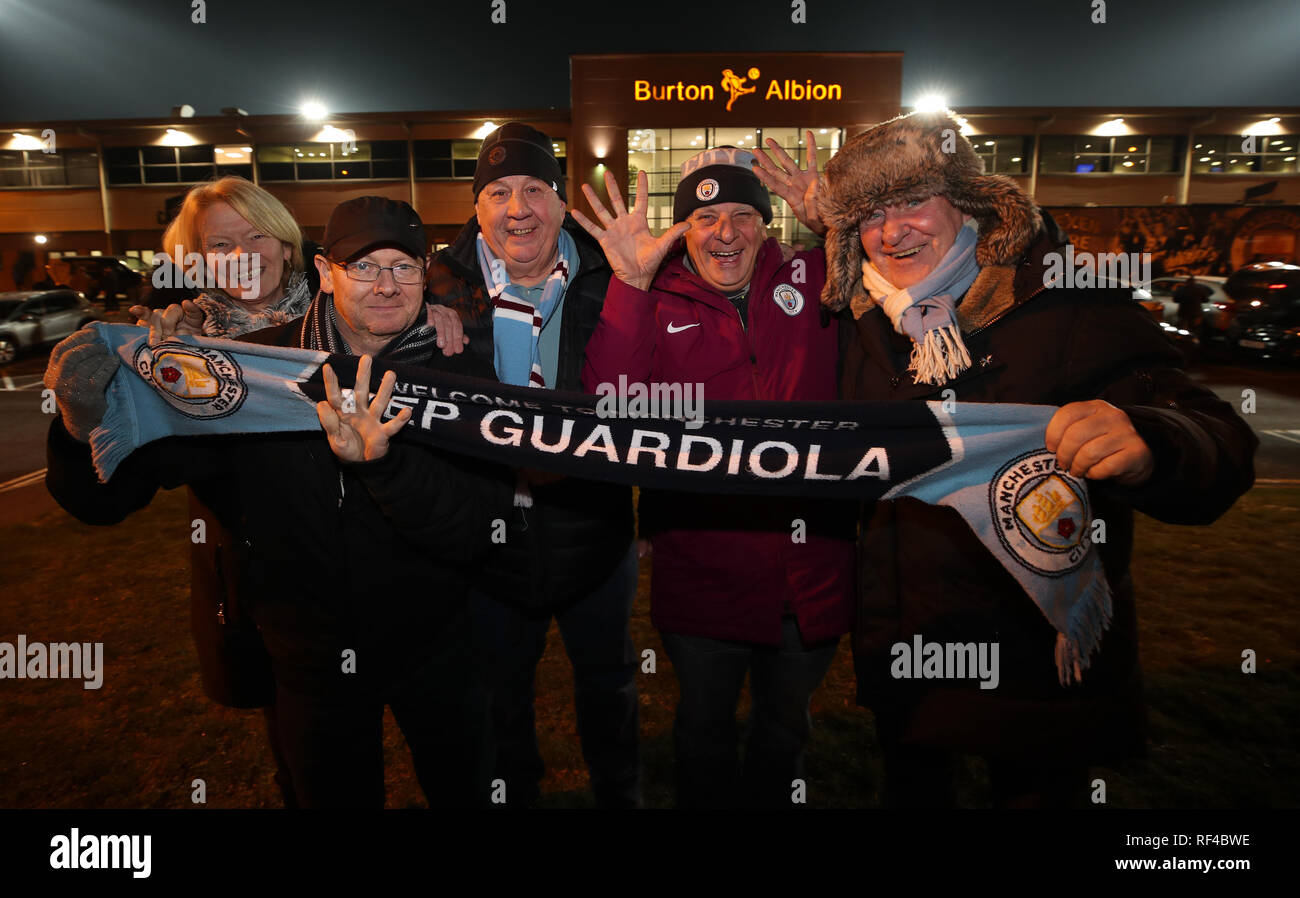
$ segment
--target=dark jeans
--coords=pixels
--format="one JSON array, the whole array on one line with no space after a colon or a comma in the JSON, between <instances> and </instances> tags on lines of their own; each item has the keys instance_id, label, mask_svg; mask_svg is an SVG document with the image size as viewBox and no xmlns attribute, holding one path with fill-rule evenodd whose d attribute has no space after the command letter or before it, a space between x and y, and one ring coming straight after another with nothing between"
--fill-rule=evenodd
<instances>
[{"instance_id":1,"label":"dark jeans","mask_svg":"<svg viewBox=\"0 0 1300 898\"><path fill-rule=\"evenodd\" d=\"M637 661L628 628L638 578L635 542L609 578L593 592L554 615L574 671L577 729L598 807L639 807L641 802L640 769L638 743L638 703L635 680ZM476 592L471 597L484 680L491 695L494 746L490 756L492 776L506 782L506 807L526 807L537 802L545 769L535 732L534 685L536 667L544 652L552 613L548 609L532 613Z\"/></svg>"},{"instance_id":2,"label":"dark jeans","mask_svg":"<svg viewBox=\"0 0 1300 898\"><path fill-rule=\"evenodd\" d=\"M792 780L804 778L804 748L811 732L810 697L823 678L836 652L838 641L810 647L804 645L794 616L783 618L783 640L781 646L768 646L668 633L661 634L682 691L674 728L677 769L677 803L680 808L741 806L791 808ZM743 772L739 770L736 710L746 672L750 672L752 708Z\"/></svg>"},{"instance_id":3,"label":"dark jeans","mask_svg":"<svg viewBox=\"0 0 1300 898\"><path fill-rule=\"evenodd\" d=\"M382 808L385 801L383 754L383 710L389 705L410 749L416 774L430 807L474 807L488 804L490 783L483 761L489 726L487 696L474 671L468 611L439 633L431 634L427 661L412 674L392 680L382 690L303 694L278 685L275 712L279 748L293 779L293 796L301 808Z\"/></svg>"}]
</instances>

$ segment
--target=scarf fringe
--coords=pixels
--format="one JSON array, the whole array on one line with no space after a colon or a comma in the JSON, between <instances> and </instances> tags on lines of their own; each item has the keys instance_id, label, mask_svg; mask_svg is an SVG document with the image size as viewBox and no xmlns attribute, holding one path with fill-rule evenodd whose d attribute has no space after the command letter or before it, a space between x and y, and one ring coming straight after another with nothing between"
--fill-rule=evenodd
<instances>
[{"instance_id":1,"label":"scarf fringe","mask_svg":"<svg viewBox=\"0 0 1300 898\"><path fill-rule=\"evenodd\" d=\"M1081 682L1083 671L1087 670L1112 617L1112 597L1110 588L1104 576L1091 577L1082 595L1077 598L1070 612L1066 633L1058 632L1055 649L1055 655L1059 681L1062 687Z\"/></svg>"},{"instance_id":2,"label":"scarf fringe","mask_svg":"<svg viewBox=\"0 0 1300 898\"><path fill-rule=\"evenodd\" d=\"M915 374L915 383L940 385L955 377L970 367L971 359L962 339L960 331L956 323L927 331L922 342L914 343L908 371Z\"/></svg>"},{"instance_id":3,"label":"scarf fringe","mask_svg":"<svg viewBox=\"0 0 1300 898\"><path fill-rule=\"evenodd\" d=\"M533 498L529 484L523 479L522 475L518 475L517 478L513 506L521 508L531 508L533 505Z\"/></svg>"},{"instance_id":4,"label":"scarf fringe","mask_svg":"<svg viewBox=\"0 0 1300 898\"><path fill-rule=\"evenodd\" d=\"M93 429L91 436L92 458L100 483L108 483L103 472L113 472L141 443L138 423L139 419L132 391L125 385L123 377L115 376L110 383L107 410L99 425Z\"/></svg>"}]
</instances>

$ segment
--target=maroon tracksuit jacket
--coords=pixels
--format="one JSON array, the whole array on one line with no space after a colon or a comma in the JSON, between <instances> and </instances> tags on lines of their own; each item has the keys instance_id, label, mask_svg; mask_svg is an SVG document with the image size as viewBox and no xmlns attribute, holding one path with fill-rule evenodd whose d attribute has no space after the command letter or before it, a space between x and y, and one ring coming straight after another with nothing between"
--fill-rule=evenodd
<instances>
[{"instance_id":1,"label":"maroon tracksuit jacket","mask_svg":"<svg viewBox=\"0 0 1300 898\"><path fill-rule=\"evenodd\" d=\"M782 614L795 613L805 644L834 640L852 628L855 505L844 502L768 496L718 496L642 490L640 508L641 536L653 540L652 621L661 631L762 644L780 644ZM820 250L799 253L785 263L777 240L769 238L760 248L748 298L748 320L742 325L736 305L685 267L681 252L664 262L648 293L611 278L599 323L586 348L583 387L588 393L625 375L629 383L702 383L706 420L709 400L741 399L825 401L837 398L837 322L821 318L819 300L825 276L825 257ZM796 519L803 521L805 541L795 541Z\"/></svg>"}]
</instances>

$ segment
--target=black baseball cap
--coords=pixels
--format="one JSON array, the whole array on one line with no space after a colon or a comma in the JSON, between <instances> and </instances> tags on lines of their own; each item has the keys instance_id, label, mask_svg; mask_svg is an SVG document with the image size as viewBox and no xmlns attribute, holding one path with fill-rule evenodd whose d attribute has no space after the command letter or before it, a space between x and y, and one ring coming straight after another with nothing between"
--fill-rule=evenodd
<instances>
[{"instance_id":1,"label":"black baseball cap","mask_svg":"<svg viewBox=\"0 0 1300 898\"><path fill-rule=\"evenodd\" d=\"M418 214L408 203L377 196L363 196L339 204L333 211L326 228L323 244L325 256L340 262L349 262L378 246L391 246L402 250L418 260L426 257L427 247L423 224Z\"/></svg>"}]
</instances>

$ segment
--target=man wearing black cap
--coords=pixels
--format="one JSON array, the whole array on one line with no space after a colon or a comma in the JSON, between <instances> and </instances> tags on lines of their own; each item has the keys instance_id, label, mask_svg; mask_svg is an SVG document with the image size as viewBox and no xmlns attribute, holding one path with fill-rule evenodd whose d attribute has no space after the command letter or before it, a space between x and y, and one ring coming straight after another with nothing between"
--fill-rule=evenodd
<instances>
[{"instance_id":1,"label":"man wearing black cap","mask_svg":"<svg viewBox=\"0 0 1300 898\"><path fill-rule=\"evenodd\" d=\"M339 438L348 418L338 409L320 412L326 433L295 433L159 440L134 452L106 485L97 482L87 445L64 427L64 418L93 427L103 416L106 377L91 384L72 376L55 378L60 411L50 432L48 489L64 508L86 523L111 524L149 503L157 489L202 483L206 495L223 497L212 508L237 545L235 601L256 621L272 659L277 691L278 733L300 807L382 807L384 800L382 727L384 706L390 706L411 750L417 776L431 805L486 805L492 788L483 761L488 724L486 695L474 674L466 586L469 568L489 547L493 520L508 515L510 483L397 438L367 461L355 461ZM316 258L322 286L306 317L244 336L241 340L425 365L442 356L422 310L426 260L423 226L410 205L378 197L361 197L337 206L327 226L323 254Z\"/></svg>"},{"instance_id":2,"label":"man wearing black cap","mask_svg":"<svg viewBox=\"0 0 1300 898\"><path fill-rule=\"evenodd\" d=\"M321 292L306 314L303 340L314 348L360 354L399 356L394 361L426 362L437 336L422 321L424 276L427 263L423 225L416 212L406 203L372 195L345 202L336 208L328 225L322 254L314 260L321 277Z\"/></svg>"},{"instance_id":3,"label":"man wearing black cap","mask_svg":"<svg viewBox=\"0 0 1300 898\"><path fill-rule=\"evenodd\" d=\"M534 732L534 670L545 649L549 621L555 616L574 670L578 730L599 807L636 807L641 801L637 733L636 658L627 628L638 575L629 487L519 471L506 539L475 582L474 610L485 679L493 694L494 776L506 782L506 806L519 807L535 803L544 769ZM440 367L512 384L580 391L584 350L600 313L611 271L600 248L565 211L565 178L548 136L524 123L510 122L488 136L481 146L473 186L476 211L453 245L434 256L428 287L435 300L458 311L470 342L464 355L439 361Z\"/></svg>"}]
</instances>

